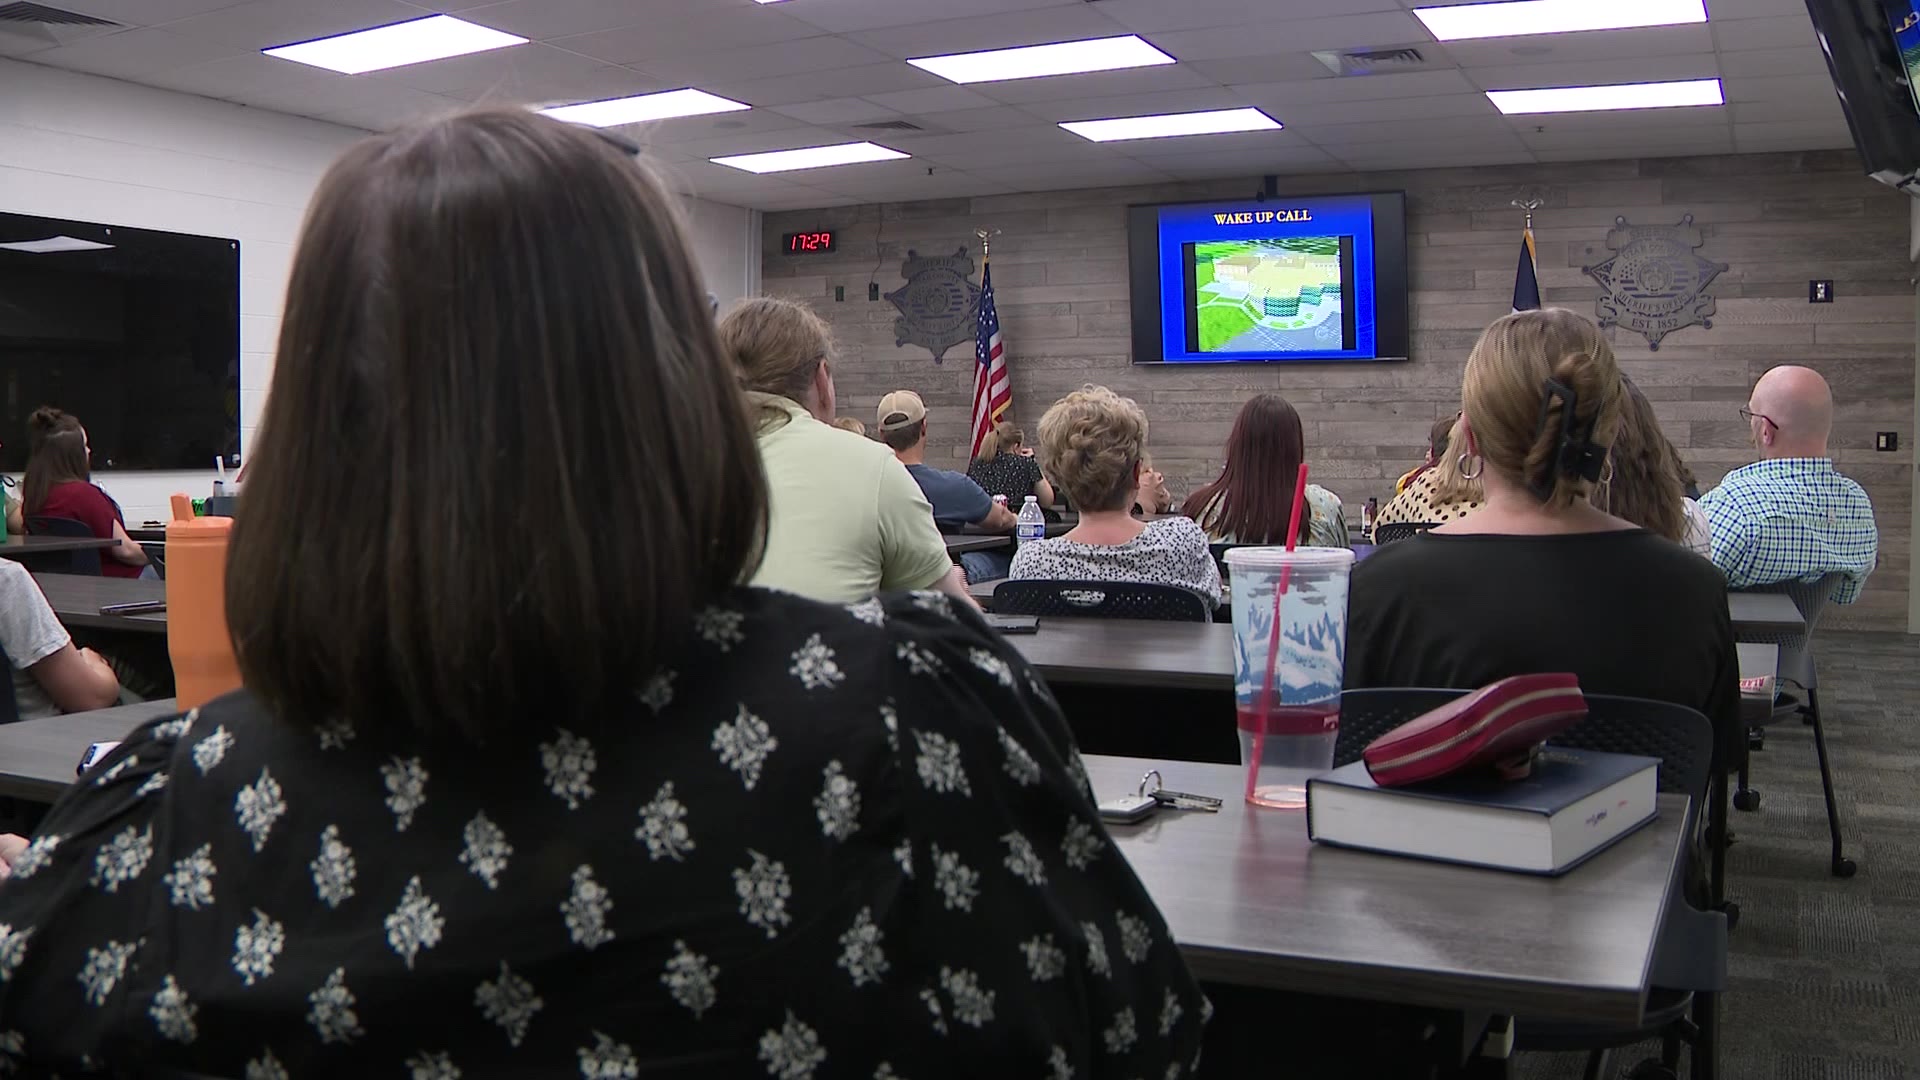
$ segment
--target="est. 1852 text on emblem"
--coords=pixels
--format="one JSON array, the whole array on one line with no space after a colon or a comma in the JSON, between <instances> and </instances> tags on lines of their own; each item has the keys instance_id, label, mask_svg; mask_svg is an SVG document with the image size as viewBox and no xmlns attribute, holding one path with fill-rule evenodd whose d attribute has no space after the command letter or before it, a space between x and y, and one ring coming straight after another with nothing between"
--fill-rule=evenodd
<instances>
[{"instance_id":1,"label":"est. 1852 text on emblem","mask_svg":"<svg viewBox=\"0 0 1920 1080\"><path fill-rule=\"evenodd\" d=\"M1646 337L1650 350L1657 350L1664 335L1697 323L1710 330L1717 303L1703 290L1727 266L1700 257L1696 251L1704 242L1689 213L1676 225L1631 226L1624 217L1617 217L1605 243L1616 254L1598 265L1582 268L1606 290L1595 306L1599 326L1619 326Z\"/></svg>"},{"instance_id":2,"label":"est. 1852 text on emblem","mask_svg":"<svg viewBox=\"0 0 1920 1080\"><path fill-rule=\"evenodd\" d=\"M964 246L949 256L920 256L910 248L900 270L907 283L885 297L902 313L895 322L896 346L915 344L929 349L936 363L942 362L945 351L953 345L976 339L975 320L981 289L969 279L975 267Z\"/></svg>"}]
</instances>

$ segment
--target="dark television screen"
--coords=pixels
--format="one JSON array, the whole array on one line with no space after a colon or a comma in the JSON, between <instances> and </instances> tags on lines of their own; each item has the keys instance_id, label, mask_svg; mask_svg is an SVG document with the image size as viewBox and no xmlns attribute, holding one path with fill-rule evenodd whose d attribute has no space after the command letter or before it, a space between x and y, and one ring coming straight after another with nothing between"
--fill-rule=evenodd
<instances>
[{"instance_id":1,"label":"dark television screen","mask_svg":"<svg viewBox=\"0 0 1920 1080\"><path fill-rule=\"evenodd\" d=\"M1261 202L1142 205L1129 208L1130 286L1134 363L1190 363L1396 360L1408 357L1407 258L1403 193L1365 193L1318 196L1275 195Z\"/></svg>"},{"instance_id":2,"label":"dark television screen","mask_svg":"<svg viewBox=\"0 0 1920 1080\"><path fill-rule=\"evenodd\" d=\"M1920 109L1913 85L1913 73L1920 60L1920 29L1913 0L1805 0L1826 58L1829 72L1844 109L1855 144L1869 175L1888 185L1916 193L1916 173L1920 171Z\"/></svg>"},{"instance_id":3,"label":"dark television screen","mask_svg":"<svg viewBox=\"0 0 1920 1080\"><path fill-rule=\"evenodd\" d=\"M208 469L217 455L231 460L238 452L239 326L239 241L13 214L0 215L0 470L20 471L28 455L26 419L37 406L53 405L76 415L87 428L94 469Z\"/></svg>"}]
</instances>

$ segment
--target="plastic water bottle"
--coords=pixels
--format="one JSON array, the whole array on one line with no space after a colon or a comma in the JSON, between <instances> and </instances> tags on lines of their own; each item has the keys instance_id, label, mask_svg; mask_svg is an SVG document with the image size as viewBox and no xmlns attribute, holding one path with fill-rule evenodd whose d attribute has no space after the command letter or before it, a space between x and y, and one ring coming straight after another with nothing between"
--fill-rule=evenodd
<instances>
[{"instance_id":1,"label":"plastic water bottle","mask_svg":"<svg viewBox=\"0 0 1920 1080\"><path fill-rule=\"evenodd\" d=\"M1018 515L1016 532L1017 542L1022 545L1032 541L1044 539L1046 534L1046 525L1044 513L1038 503L1036 496L1030 494L1025 497L1024 503Z\"/></svg>"}]
</instances>

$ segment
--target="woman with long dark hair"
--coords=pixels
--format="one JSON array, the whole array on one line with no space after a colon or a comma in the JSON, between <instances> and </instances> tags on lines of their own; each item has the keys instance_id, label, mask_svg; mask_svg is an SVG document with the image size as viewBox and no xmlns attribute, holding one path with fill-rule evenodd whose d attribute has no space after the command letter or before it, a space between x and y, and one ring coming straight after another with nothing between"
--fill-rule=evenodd
<instances>
[{"instance_id":1,"label":"woman with long dark hair","mask_svg":"<svg viewBox=\"0 0 1920 1080\"><path fill-rule=\"evenodd\" d=\"M1298 469L1305 456L1303 427L1296 409L1280 394L1264 393L1249 399L1239 412L1228 439L1225 462L1218 478L1189 495L1181 511L1198 522L1214 542L1284 545ZM1301 546L1346 547L1351 543L1340 498L1319 485L1308 484L1298 540Z\"/></svg>"},{"instance_id":2,"label":"woman with long dark hair","mask_svg":"<svg viewBox=\"0 0 1920 1080\"><path fill-rule=\"evenodd\" d=\"M31 844L0 845L13 874L0 891L0 1060L29 1072L173 1072L220 1076L713 1076L1172 1075L1196 1059L1206 1004L1162 918L1102 828L1063 718L1031 668L967 606L939 593L899 593L840 606L744 585L760 561L769 501L749 408L719 337L670 193L596 133L515 108L458 115L360 141L332 166L315 191L292 268L274 369L226 569L226 615L246 689L134 731L62 797Z\"/></svg>"},{"instance_id":3,"label":"woman with long dark hair","mask_svg":"<svg viewBox=\"0 0 1920 1080\"><path fill-rule=\"evenodd\" d=\"M129 578L142 576L149 562L144 550L127 535L119 506L90 479L90 450L85 430L61 411L42 407L28 420L34 446L23 476L23 514L30 527L32 518L67 519L83 523L94 537L119 541L116 546L102 550L102 575Z\"/></svg>"}]
</instances>

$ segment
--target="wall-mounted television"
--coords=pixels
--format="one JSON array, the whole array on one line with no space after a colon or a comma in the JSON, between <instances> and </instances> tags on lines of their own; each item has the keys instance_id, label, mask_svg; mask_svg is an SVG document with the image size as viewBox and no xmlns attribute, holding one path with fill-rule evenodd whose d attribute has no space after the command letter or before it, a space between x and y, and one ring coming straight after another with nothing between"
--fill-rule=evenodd
<instances>
[{"instance_id":1,"label":"wall-mounted television","mask_svg":"<svg viewBox=\"0 0 1920 1080\"><path fill-rule=\"evenodd\" d=\"M27 416L40 405L53 405L76 415L87 428L94 469L209 469L217 455L232 461L239 450L239 242L232 240L0 212L0 471L20 471L28 458Z\"/></svg>"},{"instance_id":2,"label":"wall-mounted television","mask_svg":"<svg viewBox=\"0 0 1920 1080\"><path fill-rule=\"evenodd\" d=\"M1920 91L1916 91L1916 78L1920 76L1920 5L1913 0L1805 0L1856 146L1870 177L1911 194L1920 194Z\"/></svg>"},{"instance_id":3,"label":"wall-mounted television","mask_svg":"<svg viewBox=\"0 0 1920 1080\"><path fill-rule=\"evenodd\" d=\"M1139 205L1129 209L1130 287L1135 364L1404 360L1409 343L1405 193L1390 192L1317 196L1275 195L1260 201Z\"/></svg>"}]
</instances>

